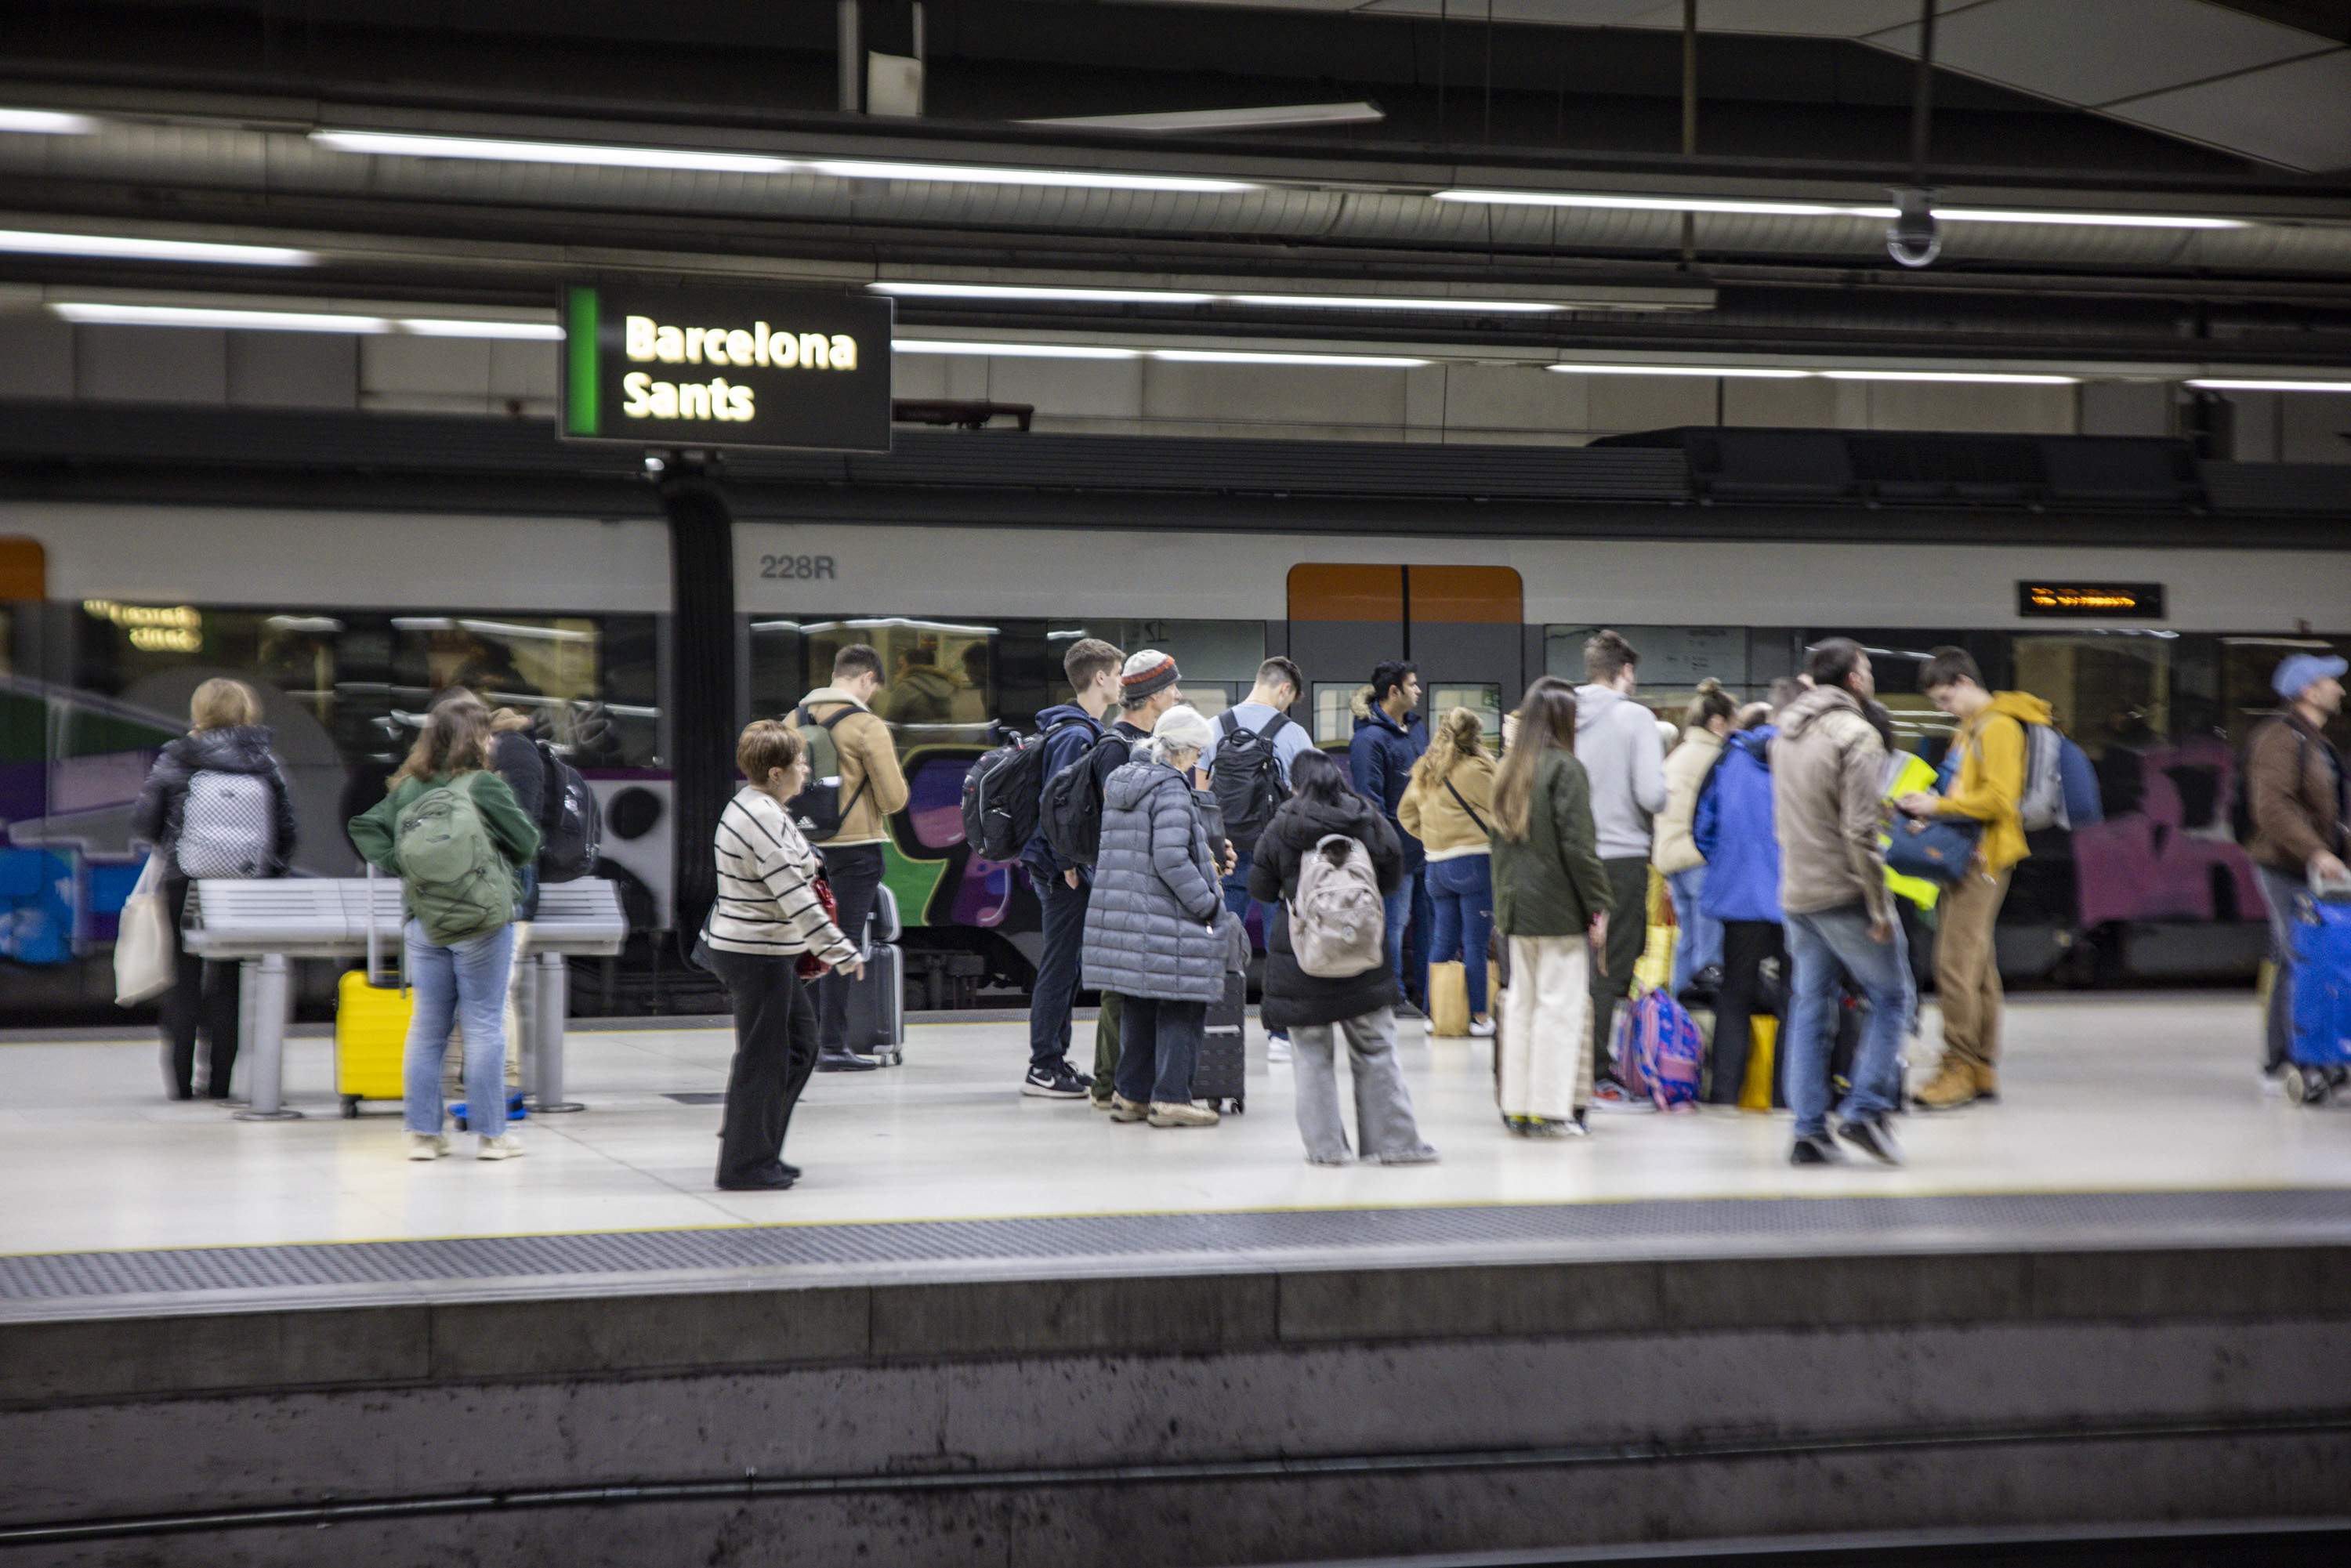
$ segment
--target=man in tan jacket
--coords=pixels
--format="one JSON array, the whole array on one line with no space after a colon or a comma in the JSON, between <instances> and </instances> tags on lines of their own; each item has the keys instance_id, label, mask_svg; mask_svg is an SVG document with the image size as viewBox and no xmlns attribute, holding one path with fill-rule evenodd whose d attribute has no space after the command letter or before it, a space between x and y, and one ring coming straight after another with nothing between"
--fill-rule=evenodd
<instances>
[{"instance_id":1,"label":"man in tan jacket","mask_svg":"<svg viewBox=\"0 0 2351 1568\"><path fill-rule=\"evenodd\" d=\"M1867 998L1871 1009L1851 1073L1852 1086L1839 1113L1838 1135L1885 1164L1899 1165L1902 1157L1887 1124L1897 1083L1899 1052L1916 1004L1903 933L1890 904L1879 837L1885 747L1861 706L1876 690L1868 653L1850 639L1835 638L1814 646L1805 666L1813 687L1781 713L1771 751L1775 823L1782 858L1781 898L1792 968L1785 1085L1797 1124L1791 1162L1799 1166L1835 1164L1843 1155L1828 1134L1830 1065L1842 976L1850 976Z\"/></svg>"},{"instance_id":2,"label":"man in tan jacket","mask_svg":"<svg viewBox=\"0 0 2351 1568\"><path fill-rule=\"evenodd\" d=\"M869 709L872 698L882 684L883 665L878 651L865 644L850 644L834 655L831 684L807 694L788 722L798 731L824 727L839 758L841 820L837 832L817 844L838 906L836 924L851 939L861 943L883 880L890 817L907 804L908 792L888 726ZM881 1063L849 1049L845 1038L851 988L856 982L836 970L816 981L820 1052L817 1071L867 1071Z\"/></svg>"}]
</instances>

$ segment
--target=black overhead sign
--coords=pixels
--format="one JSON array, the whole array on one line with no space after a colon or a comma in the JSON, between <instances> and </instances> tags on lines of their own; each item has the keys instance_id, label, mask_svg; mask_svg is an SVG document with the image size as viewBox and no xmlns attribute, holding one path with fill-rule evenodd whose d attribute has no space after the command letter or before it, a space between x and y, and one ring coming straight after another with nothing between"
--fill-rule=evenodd
<instances>
[{"instance_id":1,"label":"black overhead sign","mask_svg":"<svg viewBox=\"0 0 2351 1568\"><path fill-rule=\"evenodd\" d=\"M2017 614L2022 618L2161 621L2167 618L2165 585L2158 583L2107 583L2064 580L2019 581L2017 592Z\"/></svg>"},{"instance_id":2,"label":"black overhead sign","mask_svg":"<svg viewBox=\"0 0 2351 1568\"><path fill-rule=\"evenodd\" d=\"M893 301L865 295L749 288L663 288L625 286L571 286L564 297L565 367L560 432L568 439L743 448L766 447L887 452L891 433Z\"/></svg>"}]
</instances>

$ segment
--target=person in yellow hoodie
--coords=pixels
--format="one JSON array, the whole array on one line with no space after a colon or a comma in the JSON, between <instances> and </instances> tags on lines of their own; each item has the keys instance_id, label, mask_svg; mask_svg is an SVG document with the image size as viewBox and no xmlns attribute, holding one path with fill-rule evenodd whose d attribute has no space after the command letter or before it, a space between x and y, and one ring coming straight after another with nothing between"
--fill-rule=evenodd
<instances>
[{"instance_id":1,"label":"person in yellow hoodie","mask_svg":"<svg viewBox=\"0 0 2351 1568\"><path fill-rule=\"evenodd\" d=\"M2041 698L2021 692L1991 693L1972 656L1957 647L1934 648L1919 676L1919 686L1938 709L1960 722L1951 747L1958 765L1942 794L1914 790L1896 802L1907 815L1970 818L1983 824L1976 860L1941 898L1935 966L1945 1050L1939 1072L1916 1097L1924 1110L1944 1111L1998 1097L1997 1067L2003 999L1993 933L2015 866L2029 854L2019 807L2025 781L2028 739L2024 725L2051 723L2051 706Z\"/></svg>"}]
</instances>

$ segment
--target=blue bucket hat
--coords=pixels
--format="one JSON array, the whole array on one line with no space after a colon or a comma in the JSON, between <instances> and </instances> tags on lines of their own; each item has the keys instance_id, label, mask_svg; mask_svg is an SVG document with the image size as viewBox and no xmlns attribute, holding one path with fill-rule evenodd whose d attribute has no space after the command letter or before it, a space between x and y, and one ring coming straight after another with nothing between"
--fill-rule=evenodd
<instances>
[{"instance_id":1,"label":"blue bucket hat","mask_svg":"<svg viewBox=\"0 0 2351 1568\"><path fill-rule=\"evenodd\" d=\"M2300 653L2287 657L2280 664L2273 676L2273 690L2288 703L2298 699L2312 685L2327 678L2340 678L2351 670L2351 662L2337 656Z\"/></svg>"}]
</instances>

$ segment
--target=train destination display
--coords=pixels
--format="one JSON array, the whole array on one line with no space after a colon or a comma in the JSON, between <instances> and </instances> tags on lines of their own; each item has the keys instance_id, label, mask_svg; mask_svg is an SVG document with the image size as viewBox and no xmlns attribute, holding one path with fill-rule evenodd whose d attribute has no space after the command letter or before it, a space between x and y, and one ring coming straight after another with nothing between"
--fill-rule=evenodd
<instances>
[{"instance_id":1,"label":"train destination display","mask_svg":"<svg viewBox=\"0 0 2351 1568\"><path fill-rule=\"evenodd\" d=\"M566 361L560 432L569 440L883 452L890 444L892 301L861 295L772 290L573 286L565 294Z\"/></svg>"}]
</instances>

